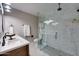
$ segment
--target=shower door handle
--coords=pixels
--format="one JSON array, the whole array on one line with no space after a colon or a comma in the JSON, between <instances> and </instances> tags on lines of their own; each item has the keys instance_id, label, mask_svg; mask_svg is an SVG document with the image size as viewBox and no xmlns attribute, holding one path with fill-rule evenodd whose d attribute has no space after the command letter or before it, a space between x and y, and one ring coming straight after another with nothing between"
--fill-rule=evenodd
<instances>
[{"instance_id":1,"label":"shower door handle","mask_svg":"<svg viewBox=\"0 0 79 59\"><path fill-rule=\"evenodd\" d=\"M56 32L55 32L55 39L56 41L58 37L58 33Z\"/></svg>"}]
</instances>

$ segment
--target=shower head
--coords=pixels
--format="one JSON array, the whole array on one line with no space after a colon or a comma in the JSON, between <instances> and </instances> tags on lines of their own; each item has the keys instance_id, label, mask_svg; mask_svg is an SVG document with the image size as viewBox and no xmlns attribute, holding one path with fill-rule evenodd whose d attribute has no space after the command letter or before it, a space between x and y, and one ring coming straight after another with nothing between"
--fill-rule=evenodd
<instances>
[{"instance_id":1,"label":"shower head","mask_svg":"<svg viewBox=\"0 0 79 59\"><path fill-rule=\"evenodd\" d=\"M58 7L59 6L57 10L57 11L61 11L63 9L60 7L60 3L58 3Z\"/></svg>"},{"instance_id":2,"label":"shower head","mask_svg":"<svg viewBox=\"0 0 79 59\"><path fill-rule=\"evenodd\" d=\"M58 8L57 11L61 11L62 9L63 8Z\"/></svg>"},{"instance_id":3,"label":"shower head","mask_svg":"<svg viewBox=\"0 0 79 59\"><path fill-rule=\"evenodd\" d=\"M79 12L79 9L75 10L78 12Z\"/></svg>"}]
</instances>

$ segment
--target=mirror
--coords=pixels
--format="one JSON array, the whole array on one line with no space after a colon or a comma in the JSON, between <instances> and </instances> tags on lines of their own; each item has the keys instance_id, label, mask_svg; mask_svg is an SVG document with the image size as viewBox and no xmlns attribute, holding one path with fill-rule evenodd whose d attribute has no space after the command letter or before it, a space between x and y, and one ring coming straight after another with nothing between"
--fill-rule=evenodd
<instances>
[{"instance_id":1,"label":"mirror","mask_svg":"<svg viewBox=\"0 0 79 59\"><path fill-rule=\"evenodd\" d=\"M0 36L1 38L2 28L2 21L1 10L0 11Z\"/></svg>"}]
</instances>

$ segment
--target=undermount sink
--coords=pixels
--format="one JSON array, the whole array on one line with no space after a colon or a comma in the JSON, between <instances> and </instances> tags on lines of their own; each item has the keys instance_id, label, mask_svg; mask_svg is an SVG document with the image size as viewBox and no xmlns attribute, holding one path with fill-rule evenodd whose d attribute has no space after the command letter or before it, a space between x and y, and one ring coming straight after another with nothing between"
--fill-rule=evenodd
<instances>
[{"instance_id":1,"label":"undermount sink","mask_svg":"<svg viewBox=\"0 0 79 59\"><path fill-rule=\"evenodd\" d=\"M29 42L21 37L17 35L16 35L14 39L10 40L8 40L8 43L5 43L5 46L2 46L1 42L0 44L0 54L1 54L8 51L21 47L21 46L29 44ZM6 40L6 39L5 38L5 40Z\"/></svg>"}]
</instances>

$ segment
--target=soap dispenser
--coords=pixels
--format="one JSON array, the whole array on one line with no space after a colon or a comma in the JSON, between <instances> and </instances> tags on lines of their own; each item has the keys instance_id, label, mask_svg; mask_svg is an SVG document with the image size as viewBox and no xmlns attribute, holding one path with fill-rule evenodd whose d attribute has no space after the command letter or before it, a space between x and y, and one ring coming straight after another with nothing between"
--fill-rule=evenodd
<instances>
[{"instance_id":1,"label":"soap dispenser","mask_svg":"<svg viewBox=\"0 0 79 59\"><path fill-rule=\"evenodd\" d=\"M9 33L10 35L14 34L14 26L11 24L9 27Z\"/></svg>"}]
</instances>

